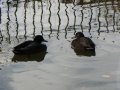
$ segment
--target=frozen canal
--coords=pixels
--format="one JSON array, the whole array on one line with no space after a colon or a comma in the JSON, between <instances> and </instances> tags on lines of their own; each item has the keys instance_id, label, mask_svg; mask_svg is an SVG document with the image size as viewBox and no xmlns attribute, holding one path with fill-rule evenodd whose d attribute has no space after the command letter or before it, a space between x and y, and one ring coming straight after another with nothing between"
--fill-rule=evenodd
<instances>
[{"instance_id":1,"label":"frozen canal","mask_svg":"<svg viewBox=\"0 0 120 90\"><path fill-rule=\"evenodd\" d=\"M31 1L33 0L28 1L20 0L21 1L13 0L0 0L0 5L2 14L1 18L0 31L0 84L0 90L120 90L120 6L120 2L117 0L113 2L110 1L106 2L88 3L84 5L76 5L79 3L75 2L63 3L62 0L43 0L42 2L39 0ZM32 40L34 36L40 34L49 42L45 43L47 46L47 53L42 56L38 55L40 57L34 58L29 57L27 60L22 57L16 58L12 51L13 47L26 40ZM71 42L74 35L78 30L82 32L93 40L96 45L95 56L88 57L81 55L78 56L71 47Z\"/></svg>"}]
</instances>

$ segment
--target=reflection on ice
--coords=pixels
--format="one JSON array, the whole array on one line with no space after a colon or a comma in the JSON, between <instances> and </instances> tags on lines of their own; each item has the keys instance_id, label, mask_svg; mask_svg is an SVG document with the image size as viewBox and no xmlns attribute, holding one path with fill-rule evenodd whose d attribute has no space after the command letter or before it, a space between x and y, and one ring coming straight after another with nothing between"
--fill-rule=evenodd
<instances>
[{"instance_id":1,"label":"reflection on ice","mask_svg":"<svg viewBox=\"0 0 120 90\"><path fill-rule=\"evenodd\" d=\"M40 61L44 60L46 53L47 52L44 52L42 53L31 54L25 55L14 55L12 59L13 62L21 62L34 61L40 62Z\"/></svg>"},{"instance_id":2,"label":"reflection on ice","mask_svg":"<svg viewBox=\"0 0 120 90\"><path fill-rule=\"evenodd\" d=\"M67 34L69 30L74 30L74 34L77 31L81 31L83 32L87 30L88 32L98 31L98 34L100 34L100 32L108 32L113 31L111 32L119 31L119 7L119 1L114 1L114 3L109 0L104 1L106 2L94 3L96 1L92 0L91 2L93 3L83 3L83 5L76 5L75 2L80 2L76 0L67 1L71 2L73 2L69 4L65 3L60 3L63 1L59 0L55 1L53 0L43 1L38 1L36 0L27 2L27 0L20 1L16 0L17 2L15 7L12 6L9 0L5 1L2 1L1 10L2 14L1 21L2 25L1 29L3 29L4 30L0 33L3 35L7 35L8 37L13 36L24 35L25 37L30 34L34 36L39 33L40 34L44 35L42 34L48 33L50 37L53 32L53 31L57 32L58 37L60 32L65 32L65 38L67 38ZM73 27L74 28L69 28L69 27ZM6 11L7 13L4 12Z\"/></svg>"}]
</instances>

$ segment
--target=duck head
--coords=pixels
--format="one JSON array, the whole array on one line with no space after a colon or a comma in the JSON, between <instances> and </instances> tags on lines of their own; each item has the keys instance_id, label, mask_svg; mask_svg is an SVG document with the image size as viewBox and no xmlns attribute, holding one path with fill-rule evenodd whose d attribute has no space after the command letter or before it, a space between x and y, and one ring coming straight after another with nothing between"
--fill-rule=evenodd
<instances>
[{"instance_id":1,"label":"duck head","mask_svg":"<svg viewBox=\"0 0 120 90\"><path fill-rule=\"evenodd\" d=\"M42 35L37 35L36 37L35 35L34 41L39 43L44 42L49 42L45 40Z\"/></svg>"},{"instance_id":2,"label":"duck head","mask_svg":"<svg viewBox=\"0 0 120 90\"><path fill-rule=\"evenodd\" d=\"M78 32L75 34L75 38L79 38L84 37L84 34L82 32Z\"/></svg>"}]
</instances>

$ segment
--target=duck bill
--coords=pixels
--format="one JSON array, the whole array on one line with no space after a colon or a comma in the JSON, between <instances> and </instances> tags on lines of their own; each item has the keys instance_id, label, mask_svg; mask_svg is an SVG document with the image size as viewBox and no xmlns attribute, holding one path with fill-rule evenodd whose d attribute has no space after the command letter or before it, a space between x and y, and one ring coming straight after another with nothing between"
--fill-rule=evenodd
<instances>
[{"instance_id":1,"label":"duck bill","mask_svg":"<svg viewBox=\"0 0 120 90\"><path fill-rule=\"evenodd\" d=\"M49 42L47 40L43 40L43 42Z\"/></svg>"}]
</instances>

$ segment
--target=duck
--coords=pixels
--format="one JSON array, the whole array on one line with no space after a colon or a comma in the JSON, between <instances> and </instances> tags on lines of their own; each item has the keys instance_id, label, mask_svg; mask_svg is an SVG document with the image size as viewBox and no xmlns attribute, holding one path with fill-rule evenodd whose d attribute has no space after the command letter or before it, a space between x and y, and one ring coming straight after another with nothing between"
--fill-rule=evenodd
<instances>
[{"instance_id":1,"label":"duck","mask_svg":"<svg viewBox=\"0 0 120 90\"><path fill-rule=\"evenodd\" d=\"M36 35L34 39L35 40L31 40L25 41L22 43L18 45L13 48L13 53L18 55L19 53L19 55L22 54L32 54L36 53L43 52L45 51L46 53L47 47L44 43L43 45L42 42L49 42L45 40L42 35Z\"/></svg>"},{"instance_id":2,"label":"duck","mask_svg":"<svg viewBox=\"0 0 120 90\"><path fill-rule=\"evenodd\" d=\"M85 35L81 32L77 32L75 35L75 39L71 42L71 48L74 49L74 50L77 54L84 54L88 53L92 51L93 52L95 52L95 44L90 38L83 36ZM82 53L82 52L83 52L84 53Z\"/></svg>"}]
</instances>

